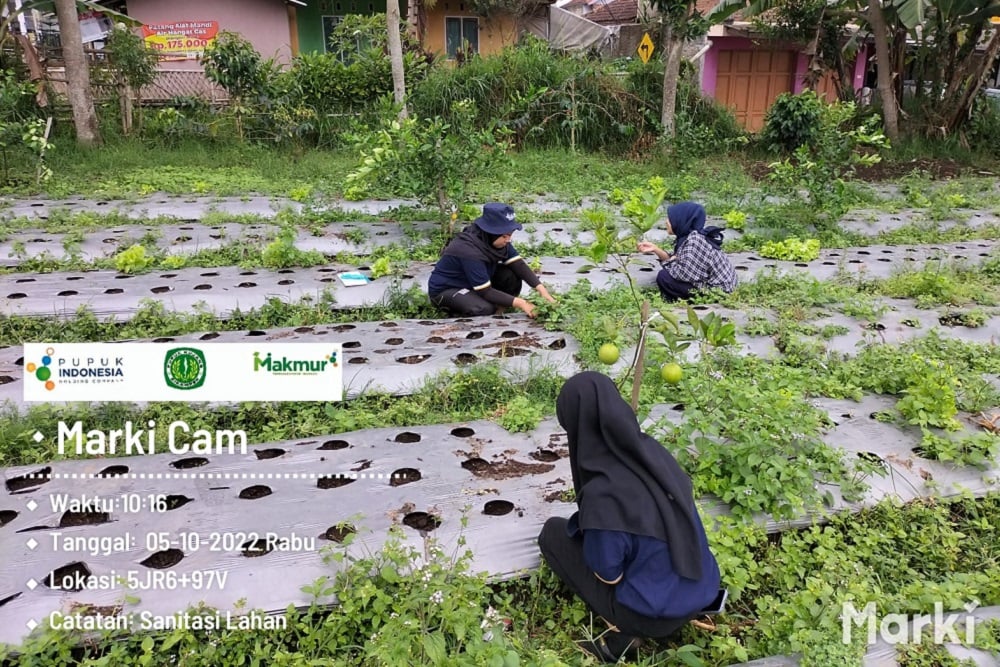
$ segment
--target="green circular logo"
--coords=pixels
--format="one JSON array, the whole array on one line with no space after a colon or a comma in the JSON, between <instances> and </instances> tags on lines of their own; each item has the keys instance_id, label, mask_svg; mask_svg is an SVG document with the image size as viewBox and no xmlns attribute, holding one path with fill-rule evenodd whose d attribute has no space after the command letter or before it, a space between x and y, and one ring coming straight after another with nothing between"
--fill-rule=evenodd
<instances>
[{"instance_id":1,"label":"green circular logo","mask_svg":"<svg viewBox=\"0 0 1000 667\"><path fill-rule=\"evenodd\" d=\"M207 370L207 366L204 354L201 350L193 348L176 348L167 352L164 363L164 376L166 384L170 387L182 390L194 389L203 386Z\"/></svg>"}]
</instances>

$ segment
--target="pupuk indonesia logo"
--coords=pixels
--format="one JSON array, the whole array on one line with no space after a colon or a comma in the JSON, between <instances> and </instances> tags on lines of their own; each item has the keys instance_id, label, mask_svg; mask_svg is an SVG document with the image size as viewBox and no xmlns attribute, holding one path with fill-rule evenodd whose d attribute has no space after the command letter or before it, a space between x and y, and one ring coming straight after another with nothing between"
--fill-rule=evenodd
<instances>
[{"instance_id":1,"label":"pupuk indonesia logo","mask_svg":"<svg viewBox=\"0 0 1000 667\"><path fill-rule=\"evenodd\" d=\"M54 351L54 347L47 347L44 355L41 360L41 365L31 362L27 363L25 367L26 372L34 375L38 381L43 382L46 390L52 391L55 387L55 383L52 379L52 371L51 367Z\"/></svg>"},{"instance_id":2,"label":"pupuk indonesia logo","mask_svg":"<svg viewBox=\"0 0 1000 667\"><path fill-rule=\"evenodd\" d=\"M203 350L185 347L168 350L164 359L164 378L168 387L180 390L189 390L198 388L203 386L206 378L207 370L207 364Z\"/></svg>"},{"instance_id":3,"label":"pupuk indonesia logo","mask_svg":"<svg viewBox=\"0 0 1000 667\"><path fill-rule=\"evenodd\" d=\"M253 359L253 371L257 372L262 370L275 375L316 375L338 366L337 353L335 350L321 359L305 360L290 359L284 356L279 359L273 358L271 352L262 358L259 352L254 352Z\"/></svg>"}]
</instances>

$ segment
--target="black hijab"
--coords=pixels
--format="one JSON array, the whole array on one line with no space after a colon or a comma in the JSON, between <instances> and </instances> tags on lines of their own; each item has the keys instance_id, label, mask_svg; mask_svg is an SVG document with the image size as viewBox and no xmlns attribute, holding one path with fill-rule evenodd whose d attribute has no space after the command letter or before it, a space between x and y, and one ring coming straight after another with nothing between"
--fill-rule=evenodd
<instances>
[{"instance_id":1,"label":"black hijab","mask_svg":"<svg viewBox=\"0 0 1000 667\"><path fill-rule=\"evenodd\" d=\"M506 261L508 253L507 245L496 248L491 244L500 236L487 233L475 224L470 224L451 240L442 253L442 255L450 255L462 258L480 260L491 264Z\"/></svg>"},{"instance_id":2,"label":"black hijab","mask_svg":"<svg viewBox=\"0 0 1000 667\"><path fill-rule=\"evenodd\" d=\"M658 441L642 432L631 408L622 398L611 379L600 373L588 371L576 375L565 383L557 400L557 419L568 434L570 460L581 528L614 530L657 538L668 544L676 572L685 578L696 580L702 576L701 552L697 528L699 520L690 479L674 458Z\"/></svg>"}]
</instances>

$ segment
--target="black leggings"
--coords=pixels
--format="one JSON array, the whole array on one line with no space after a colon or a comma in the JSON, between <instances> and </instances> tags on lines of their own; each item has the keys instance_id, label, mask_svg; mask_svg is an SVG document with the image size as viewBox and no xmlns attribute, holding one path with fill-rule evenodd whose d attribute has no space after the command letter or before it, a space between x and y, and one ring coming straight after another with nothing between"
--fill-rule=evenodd
<instances>
[{"instance_id":1,"label":"black leggings","mask_svg":"<svg viewBox=\"0 0 1000 667\"><path fill-rule=\"evenodd\" d=\"M455 314L467 316L483 316L495 314L497 306L483 298L472 289L465 289L451 289L435 294L429 295L432 303ZM520 295L522 287L522 280L515 275L511 269L505 266L498 266L491 280L491 284L493 288L516 297Z\"/></svg>"},{"instance_id":2,"label":"black leggings","mask_svg":"<svg viewBox=\"0 0 1000 667\"><path fill-rule=\"evenodd\" d=\"M669 301L686 300L690 297L694 286L690 283L678 280L671 275L666 269L662 269L657 275L656 279L656 283L664 300Z\"/></svg>"},{"instance_id":3,"label":"black leggings","mask_svg":"<svg viewBox=\"0 0 1000 667\"><path fill-rule=\"evenodd\" d=\"M688 622L688 618L654 618L644 616L619 603L615 595L615 587L600 581L585 563L583 552L583 536L571 537L567 535L567 518L551 517L544 525L538 540L542 556L550 568L570 589L586 603L591 610L619 628L622 633L634 637L661 639L672 635Z\"/></svg>"}]
</instances>

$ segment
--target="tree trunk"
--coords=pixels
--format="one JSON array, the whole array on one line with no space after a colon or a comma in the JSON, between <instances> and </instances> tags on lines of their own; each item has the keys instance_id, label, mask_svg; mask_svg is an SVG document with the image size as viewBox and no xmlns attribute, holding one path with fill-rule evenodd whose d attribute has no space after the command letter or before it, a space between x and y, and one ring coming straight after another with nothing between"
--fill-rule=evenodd
<instances>
[{"instance_id":1,"label":"tree trunk","mask_svg":"<svg viewBox=\"0 0 1000 667\"><path fill-rule=\"evenodd\" d=\"M978 62L976 69L968 79L968 83L961 97L947 126L949 130L955 131L968 116L976 95L982 87L989 72L991 66L1000 50L1000 30L995 30L983 56Z\"/></svg>"},{"instance_id":2,"label":"tree trunk","mask_svg":"<svg viewBox=\"0 0 1000 667\"><path fill-rule=\"evenodd\" d=\"M893 69L892 63L893 59L889 49L888 30L882 8L879 0L868 0L869 20L874 38L877 67L877 87L883 108L884 126L886 136L893 142L898 141L899 135L897 101L892 79Z\"/></svg>"},{"instance_id":3,"label":"tree trunk","mask_svg":"<svg viewBox=\"0 0 1000 667\"><path fill-rule=\"evenodd\" d=\"M403 119L408 116L405 98L405 83L403 57L400 30L400 17L398 0L388 0L386 10L388 37L388 47L391 64L394 98L395 103L401 107L398 118Z\"/></svg>"},{"instance_id":4,"label":"tree trunk","mask_svg":"<svg viewBox=\"0 0 1000 667\"><path fill-rule=\"evenodd\" d=\"M89 146L100 144L101 140L98 120L95 109L88 65L84 51L75 0L55 0L54 3L59 25L67 82L68 96L72 109L78 144Z\"/></svg>"},{"instance_id":5,"label":"tree trunk","mask_svg":"<svg viewBox=\"0 0 1000 667\"><path fill-rule=\"evenodd\" d=\"M667 27L665 37L663 41L665 52L665 61L662 98L661 121L664 136L672 139L675 135L675 120L676 100L680 66L683 44L683 40L673 37L676 33L671 27Z\"/></svg>"}]
</instances>

